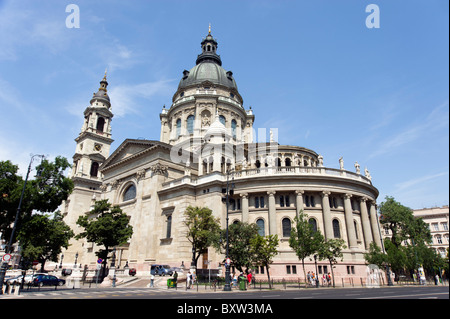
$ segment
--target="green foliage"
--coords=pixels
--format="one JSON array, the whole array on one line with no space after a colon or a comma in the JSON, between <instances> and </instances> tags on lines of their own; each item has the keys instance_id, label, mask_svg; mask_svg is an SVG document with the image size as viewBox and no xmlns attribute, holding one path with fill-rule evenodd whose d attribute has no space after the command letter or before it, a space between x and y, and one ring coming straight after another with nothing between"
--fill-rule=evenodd
<instances>
[{"instance_id":1,"label":"green foliage","mask_svg":"<svg viewBox=\"0 0 450 319\"><path fill-rule=\"evenodd\" d=\"M68 225L65 224L62 217L59 212L56 212L52 218L45 215L37 214L31 216L19 231L17 236L22 248L22 256L30 261L37 260L41 263L41 270L43 270L46 261L52 261L56 262L63 248L67 249L69 245L69 240L75 235Z\"/></svg>"},{"instance_id":2,"label":"green foliage","mask_svg":"<svg viewBox=\"0 0 450 319\"><path fill-rule=\"evenodd\" d=\"M420 218L415 218L411 209L402 205L392 197L386 196L385 201L381 203L379 208L381 227L389 229L392 236L383 240L386 254L382 253L380 248L371 245L369 251L365 256L366 262L382 267L389 266L395 274L397 279L400 274L411 274L421 266L430 272L434 272L437 265L441 263L438 255L428 246L432 239L430 230L427 224Z\"/></svg>"},{"instance_id":3,"label":"green foliage","mask_svg":"<svg viewBox=\"0 0 450 319\"><path fill-rule=\"evenodd\" d=\"M198 207L188 206L185 212L185 219L184 223L188 230L187 233L187 238L192 244L194 251L194 261L196 266L199 257L207 248L214 245L220 233L220 224L218 218L214 218L211 210L206 207Z\"/></svg>"},{"instance_id":4,"label":"green foliage","mask_svg":"<svg viewBox=\"0 0 450 319\"><path fill-rule=\"evenodd\" d=\"M55 211L63 201L67 199L73 188L73 183L70 178L65 177L64 171L71 166L66 158L58 156L53 163L45 159L36 167L37 176L33 179L29 178L25 187L23 200L17 225L17 229L22 228L22 223L28 220L32 215L32 211L38 211L42 213ZM17 175L18 167L9 161L0 161L0 231L4 239L9 240L19 203L20 198L24 184L24 180L21 176Z\"/></svg>"},{"instance_id":5,"label":"green foliage","mask_svg":"<svg viewBox=\"0 0 450 319\"><path fill-rule=\"evenodd\" d=\"M131 225L129 225L129 217L117 206L113 206L106 200L101 200L96 202L95 203L94 208L88 213L90 215L80 216L76 223L85 229L75 237L78 239L86 238L88 242L92 242L100 246L106 247L95 254L105 260L104 265L106 265L108 254L113 247L124 244L130 239L133 233L133 229Z\"/></svg>"},{"instance_id":6,"label":"green foliage","mask_svg":"<svg viewBox=\"0 0 450 319\"><path fill-rule=\"evenodd\" d=\"M250 240L251 252L252 260L255 265L264 266L266 267L269 283L270 288L271 286L270 275L269 270L269 266L272 262L273 258L278 254L277 248L279 243L278 236L274 235L264 236L257 235Z\"/></svg>"},{"instance_id":7,"label":"green foliage","mask_svg":"<svg viewBox=\"0 0 450 319\"><path fill-rule=\"evenodd\" d=\"M247 269L251 267L253 263L251 252L252 248L250 243L252 238L258 235L258 228L256 224L252 224L239 222L234 224L229 225L228 231L229 247L229 251L228 256L232 261L233 265L241 272L243 272L243 267L247 268ZM215 242L219 244L219 248L222 248L225 252L226 248L226 229L222 230L219 240Z\"/></svg>"},{"instance_id":8,"label":"green foliage","mask_svg":"<svg viewBox=\"0 0 450 319\"><path fill-rule=\"evenodd\" d=\"M315 231L311 225L308 220L308 215L301 211L300 211L297 217L294 218L295 225L292 227L290 236L289 241L289 245L295 252L297 256L302 262L303 270L306 279L306 273L304 261L307 257L315 254L324 243L325 241L324 237L319 231Z\"/></svg>"}]
</instances>

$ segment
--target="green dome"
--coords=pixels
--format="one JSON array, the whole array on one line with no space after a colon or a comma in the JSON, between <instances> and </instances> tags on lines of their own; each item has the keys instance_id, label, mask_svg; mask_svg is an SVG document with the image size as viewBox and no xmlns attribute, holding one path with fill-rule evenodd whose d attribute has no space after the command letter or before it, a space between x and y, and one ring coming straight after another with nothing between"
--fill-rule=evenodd
<instances>
[{"instance_id":1,"label":"green dome","mask_svg":"<svg viewBox=\"0 0 450 319\"><path fill-rule=\"evenodd\" d=\"M232 76L232 72L228 72L219 65L213 62L209 61L201 62L195 66L189 71L184 71L183 73L184 75L179 84L179 89L194 85L197 85L205 81L208 81L214 84L226 87L237 90L237 86L235 81Z\"/></svg>"}]
</instances>

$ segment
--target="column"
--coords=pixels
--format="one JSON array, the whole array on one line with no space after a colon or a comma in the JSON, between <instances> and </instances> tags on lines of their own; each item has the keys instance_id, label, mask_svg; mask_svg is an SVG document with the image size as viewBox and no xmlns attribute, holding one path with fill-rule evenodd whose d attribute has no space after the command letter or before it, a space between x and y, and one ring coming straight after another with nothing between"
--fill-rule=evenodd
<instances>
[{"instance_id":1,"label":"column","mask_svg":"<svg viewBox=\"0 0 450 319\"><path fill-rule=\"evenodd\" d=\"M304 191L302 190L296 190L295 192L297 196L296 197L296 216L298 217L300 213L300 211L302 211L304 210L304 206L303 197Z\"/></svg>"},{"instance_id":2,"label":"column","mask_svg":"<svg viewBox=\"0 0 450 319\"><path fill-rule=\"evenodd\" d=\"M325 237L328 241L328 239L333 239L333 233L332 224L331 213L329 203L329 197L328 197L331 193L327 191L323 191L322 194L322 208L324 224Z\"/></svg>"},{"instance_id":3,"label":"column","mask_svg":"<svg viewBox=\"0 0 450 319\"><path fill-rule=\"evenodd\" d=\"M246 193L242 194L240 194L241 198L242 219L242 222L248 223L249 213L248 198L248 194Z\"/></svg>"},{"instance_id":4,"label":"column","mask_svg":"<svg viewBox=\"0 0 450 319\"><path fill-rule=\"evenodd\" d=\"M378 222L378 216L376 210L375 202L374 201L370 201L370 219L373 237L375 242L377 246L381 248L383 247L381 241L381 235Z\"/></svg>"},{"instance_id":5,"label":"column","mask_svg":"<svg viewBox=\"0 0 450 319\"><path fill-rule=\"evenodd\" d=\"M367 203L366 205L367 198L364 197L360 199L361 215L362 225L365 244L365 247L368 251L370 244L373 240L370 222L367 209Z\"/></svg>"},{"instance_id":6,"label":"column","mask_svg":"<svg viewBox=\"0 0 450 319\"><path fill-rule=\"evenodd\" d=\"M275 198L275 191L268 191L267 193L269 196L268 205L269 203L269 233L270 235L274 235L277 233L276 220Z\"/></svg>"},{"instance_id":7,"label":"column","mask_svg":"<svg viewBox=\"0 0 450 319\"><path fill-rule=\"evenodd\" d=\"M344 201L345 219L347 228L347 232L349 247L350 249L354 249L358 248L356 237L356 233L354 224L353 215L353 211L350 198L353 196L349 194L345 194L344 197Z\"/></svg>"}]
</instances>

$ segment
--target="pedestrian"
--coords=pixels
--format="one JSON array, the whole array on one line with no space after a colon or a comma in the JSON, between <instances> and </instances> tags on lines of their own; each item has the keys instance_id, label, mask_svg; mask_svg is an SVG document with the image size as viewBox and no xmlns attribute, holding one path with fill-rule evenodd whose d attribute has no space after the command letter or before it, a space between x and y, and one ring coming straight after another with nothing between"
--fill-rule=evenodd
<instances>
[{"instance_id":1,"label":"pedestrian","mask_svg":"<svg viewBox=\"0 0 450 319\"><path fill-rule=\"evenodd\" d=\"M191 289L190 288L191 275L190 271L189 271L186 277L186 285L187 289Z\"/></svg>"},{"instance_id":2,"label":"pedestrian","mask_svg":"<svg viewBox=\"0 0 450 319\"><path fill-rule=\"evenodd\" d=\"M251 286L252 279L252 275L251 271L249 271L247 277L248 282L248 286Z\"/></svg>"},{"instance_id":3,"label":"pedestrian","mask_svg":"<svg viewBox=\"0 0 450 319\"><path fill-rule=\"evenodd\" d=\"M154 287L154 279L155 277L153 273L151 273L150 280L150 287Z\"/></svg>"},{"instance_id":4,"label":"pedestrian","mask_svg":"<svg viewBox=\"0 0 450 319\"><path fill-rule=\"evenodd\" d=\"M232 278L233 286L236 287L237 287L237 279L238 277L236 273L233 273L233 280Z\"/></svg>"},{"instance_id":5,"label":"pedestrian","mask_svg":"<svg viewBox=\"0 0 450 319\"><path fill-rule=\"evenodd\" d=\"M331 284L331 276L329 272L327 275L328 286L332 285Z\"/></svg>"},{"instance_id":6,"label":"pedestrian","mask_svg":"<svg viewBox=\"0 0 450 319\"><path fill-rule=\"evenodd\" d=\"M194 284L196 280L196 275L194 271L191 275L191 286L193 287Z\"/></svg>"},{"instance_id":7,"label":"pedestrian","mask_svg":"<svg viewBox=\"0 0 450 319\"><path fill-rule=\"evenodd\" d=\"M325 273L324 272L322 280L323 282L323 286L325 286L327 282L327 281Z\"/></svg>"},{"instance_id":8,"label":"pedestrian","mask_svg":"<svg viewBox=\"0 0 450 319\"><path fill-rule=\"evenodd\" d=\"M177 285L177 281L178 273L175 271L173 275L173 280L175 284L175 287Z\"/></svg>"},{"instance_id":9,"label":"pedestrian","mask_svg":"<svg viewBox=\"0 0 450 319\"><path fill-rule=\"evenodd\" d=\"M308 271L307 276L307 285L310 285L311 283L311 276L310 271Z\"/></svg>"}]
</instances>

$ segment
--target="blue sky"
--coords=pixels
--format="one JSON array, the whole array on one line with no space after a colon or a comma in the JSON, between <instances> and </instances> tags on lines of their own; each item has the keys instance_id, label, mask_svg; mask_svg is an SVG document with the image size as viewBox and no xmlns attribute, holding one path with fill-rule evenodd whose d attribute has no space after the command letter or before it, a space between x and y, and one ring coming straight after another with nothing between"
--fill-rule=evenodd
<instances>
[{"instance_id":1,"label":"blue sky","mask_svg":"<svg viewBox=\"0 0 450 319\"><path fill-rule=\"evenodd\" d=\"M324 155L324 166L338 168L338 159L343 156L346 170L354 171L354 161L370 170L374 184L380 191L379 204L387 194L413 209L449 204L449 33L449 5L447 0L380 0L252 1L248 0L208 1L193 0L187 1L62 1L0 1L0 160L8 159L19 165L21 173L25 173L31 154L61 155L71 159L75 150L75 141L83 123L83 113L106 68L113 113L113 151L127 138L159 139L160 129L159 114L163 105L169 106L184 69L192 68L210 23L213 36L217 39L224 68L233 72L246 109L251 106L256 116L255 128L278 128L278 141L282 144L304 146ZM80 8L80 28L67 28L65 8L73 2ZM366 28L366 6L373 3L380 8L380 28Z\"/></svg>"}]
</instances>

